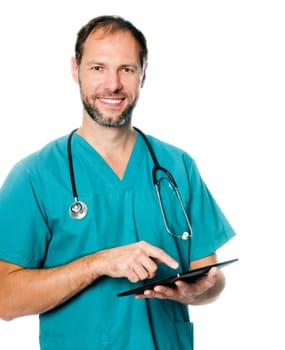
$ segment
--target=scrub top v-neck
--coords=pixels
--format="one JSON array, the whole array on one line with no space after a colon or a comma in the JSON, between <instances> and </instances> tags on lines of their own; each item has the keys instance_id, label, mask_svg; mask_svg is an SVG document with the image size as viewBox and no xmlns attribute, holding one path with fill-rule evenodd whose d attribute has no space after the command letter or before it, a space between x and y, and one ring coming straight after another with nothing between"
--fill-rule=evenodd
<instances>
[{"instance_id":1,"label":"scrub top v-neck","mask_svg":"<svg viewBox=\"0 0 285 350\"><path fill-rule=\"evenodd\" d=\"M106 186L110 185L112 188L123 189L127 185L128 189L136 181L137 177L137 173L141 164L141 158L143 154L144 148L143 141L141 136L137 135L136 139L124 172L122 178L120 178L102 156L86 141L82 137L77 134L74 134L73 137L80 146L86 150L84 151L90 154L90 159L92 159L98 168L98 174L106 184ZM93 180L96 181L96 179Z\"/></svg>"}]
</instances>

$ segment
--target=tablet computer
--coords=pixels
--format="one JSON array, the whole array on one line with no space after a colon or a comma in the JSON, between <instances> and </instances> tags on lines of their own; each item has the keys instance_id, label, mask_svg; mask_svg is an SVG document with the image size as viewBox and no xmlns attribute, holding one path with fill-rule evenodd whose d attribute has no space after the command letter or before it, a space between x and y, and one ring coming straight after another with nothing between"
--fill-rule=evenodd
<instances>
[{"instance_id":1,"label":"tablet computer","mask_svg":"<svg viewBox=\"0 0 285 350\"><path fill-rule=\"evenodd\" d=\"M238 261L238 258L233 259L209 265L182 273L173 275L168 277L157 280L140 286L117 294L118 297L130 295L135 294L143 294L144 291L148 289L153 289L155 286L160 285L171 287L175 287L175 281L180 280L190 283L207 274L209 270L213 267L221 268L234 262Z\"/></svg>"}]
</instances>

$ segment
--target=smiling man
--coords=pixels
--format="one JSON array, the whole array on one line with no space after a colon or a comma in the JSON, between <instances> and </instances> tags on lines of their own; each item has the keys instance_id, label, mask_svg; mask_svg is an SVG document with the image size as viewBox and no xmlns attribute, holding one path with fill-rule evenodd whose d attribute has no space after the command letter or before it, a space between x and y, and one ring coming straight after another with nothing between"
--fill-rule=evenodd
<instances>
[{"instance_id":1,"label":"smiling man","mask_svg":"<svg viewBox=\"0 0 285 350\"><path fill-rule=\"evenodd\" d=\"M167 276L217 262L217 250L235 235L233 230L201 178L195 162L188 153L151 136L146 136L132 125L132 114L146 77L148 51L145 36L132 24L119 16L101 16L91 20L78 33L72 65L73 78L79 86L83 107L82 125L68 135L51 142L40 150L20 161L14 166L0 190L0 210L6 214L0 221L0 317L5 320L32 314L40 314L40 345L42 350L123 350L162 350L193 349L193 331L188 306L213 302L224 289L225 279L221 270L212 267L207 275L193 283L177 281L173 287L158 286L135 297L118 298L116 294L135 285ZM152 182L155 172L156 186ZM177 184L179 192L174 188Z\"/></svg>"},{"instance_id":2,"label":"smiling man","mask_svg":"<svg viewBox=\"0 0 285 350\"><path fill-rule=\"evenodd\" d=\"M101 125L115 127L124 125L129 121L139 95L140 88L142 87L145 75L146 64L141 64L138 60L139 45L134 39L131 33L127 31L119 31L107 36L105 29L99 29L89 35L86 41L83 56L72 59L73 74L75 81L79 83L82 101L88 116ZM97 41L98 45L94 45Z\"/></svg>"}]
</instances>

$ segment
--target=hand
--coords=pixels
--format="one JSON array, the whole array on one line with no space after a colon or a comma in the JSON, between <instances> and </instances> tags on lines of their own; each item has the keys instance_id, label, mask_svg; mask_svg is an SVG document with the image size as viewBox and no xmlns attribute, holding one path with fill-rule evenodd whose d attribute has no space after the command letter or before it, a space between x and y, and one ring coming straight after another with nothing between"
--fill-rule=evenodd
<instances>
[{"instance_id":1,"label":"hand","mask_svg":"<svg viewBox=\"0 0 285 350\"><path fill-rule=\"evenodd\" d=\"M158 263L163 263L174 269L178 268L178 263L161 249L143 241L141 241L136 243L119 247L104 250L96 253L96 262L100 264L100 274L118 278L121 277L126 277L132 282L137 282L149 278L153 278L155 275L158 267Z\"/></svg>"},{"instance_id":2,"label":"hand","mask_svg":"<svg viewBox=\"0 0 285 350\"><path fill-rule=\"evenodd\" d=\"M208 299L208 292L213 289L216 284L218 280L218 276L220 272L217 268L213 267L209 271L207 275L199 279L193 283L187 283L181 280L177 280L175 283L176 287L157 286L152 290L145 290L144 294L136 295L136 299L146 298L150 298L167 299L177 301L184 304L193 304L193 305L201 303L207 299Z\"/></svg>"}]
</instances>

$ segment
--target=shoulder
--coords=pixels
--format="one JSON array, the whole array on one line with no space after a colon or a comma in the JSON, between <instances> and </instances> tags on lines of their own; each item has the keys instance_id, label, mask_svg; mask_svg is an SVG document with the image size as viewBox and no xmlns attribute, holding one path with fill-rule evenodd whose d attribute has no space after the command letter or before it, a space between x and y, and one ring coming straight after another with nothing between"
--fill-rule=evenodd
<instances>
[{"instance_id":1,"label":"shoulder","mask_svg":"<svg viewBox=\"0 0 285 350\"><path fill-rule=\"evenodd\" d=\"M54 168L63 158L66 158L67 150L67 136L64 136L51 141L40 149L23 158L16 163L12 169L10 173L17 174L21 174L25 173L28 174L32 174L40 170L41 171L46 170L50 168Z\"/></svg>"},{"instance_id":2,"label":"shoulder","mask_svg":"<svg viewBox=\"0 0 285 350\"><path fill-rule=\"evenodd\" d=\"M147 137L157 156L165 162L172 164L174 163L183 161L185 163L189 166L193 165L195 162L192 156L186 151L172 144L157 138L151 135L147 135Z\"/></svg>"}]
</instances>

